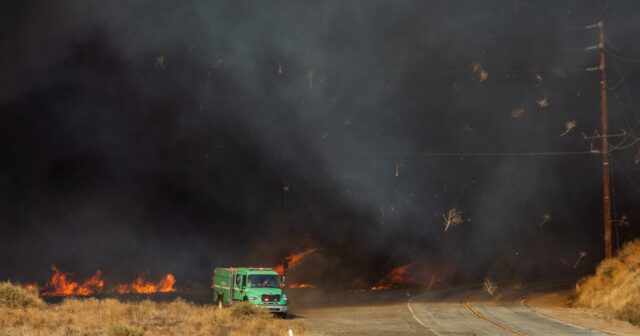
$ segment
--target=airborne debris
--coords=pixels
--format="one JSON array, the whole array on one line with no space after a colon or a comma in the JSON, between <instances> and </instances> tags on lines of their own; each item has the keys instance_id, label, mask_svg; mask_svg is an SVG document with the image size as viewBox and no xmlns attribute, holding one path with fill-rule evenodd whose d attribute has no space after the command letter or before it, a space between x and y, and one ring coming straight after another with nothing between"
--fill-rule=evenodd
<instances>
[{"instance_id":1,"label":"airborne debris","mask_svg":"<svg viewBox=\"0 0 640 336\"><path fill-rule=\"evenodd\" d=\"M395 164L395 169L394 173L395 177L398 177L399 175L399 171L400 165L397 161Z\"/></svg>"},{"instance_id":2,"label":"airborne debris","mask_svg":"<svg viewBox=\"0 0 640 336\"><path fill-rule=\"evenodd\" d=\"M623 213L620 219L615 220L616 225L621 226L630 226L629 220L627 215Z\"/></svg>"},{"instance_id":3,"label":"airborne debris","mask_svg":"<svg viewBox=\"0 0 640 336\"><path fill-rule=\"evenodd\" d=\"M489 78L489 73L485 70L483 69L482 65L478 63L475 63L471 65L474 75L477 76L479 82L482 82Z\"/></svg>"},{"instance_id":4,"label":"airborne debris","mask_svg":"<svg viewBox=\"0 0 640 336\"><path fill-rule=\"evenodd\" d=\"M542 74L536 73L536 75L535 76L539 83L540 84L542 84L543 83L543 79L541 75Z\"/></svg>"},{"instance_id":5,"label":"airborne debris","mask_svg":"<svg viewBox=\"0 0 640 336\"><path fill-rule=\"evenodd\" d=\"M552 69L551 72L553 74L559 78L562 79L566 79L567 77L566 72L560 69Z\"/></svg>"},{"instance_id":6,"label":"airborne debris","mask_svg":"<svg viewBox=\"0 0 640 336\"><path fill-rule=\"evenodd\" d=\"M538 227L541 227L549 221L551 220L551 215L547 213L546 212L543 216L542 220Z\"/></svg>"},{"instance_id":7,"label":"airborne debris","mask_svg":"<svg viewBox=\"0 0 640 336\"><path fill-rule=\"evenodd\" d=\"M511 111L511 117L514 118L518 118L522 116L525 112L526 110L522 107L517 107Z\"/></svg>"},{"instance_id":8,"label":"airborne debris","mask_svg":"<svg viewBox=\"0 0 640 336\"><path fill-rule=\"evenodd\" d=\"M547 95L545 93L545 95L537 100L536 101L537 105L541 108L547 108L545 107L549 106L549 99Z\"/></svg>"},{"instance_id":9,"label":"airborne debris","mask_svg":"<svg viewBox=\"0 0 640 336\"><path fill-rule=\"evenodd\" d=\"M462 212L458 211L458 209L454 207L454 208L450 209L446 214L443 214L444 224L444 231L446 232L450 226L455 226L463 223L465 221L462 217Z\"/></svg>"},{"instance_id":10,"label":"airborne debris","mask_svg":"<svg viewBox=\"0 0 640 336\"><path fill-rule=\"evenodd\" d=\"M221 65L223 61L220 59L218 59L211 67L207 73L207 75L210 75L215 69Z\"/></svg>"},{"instance_id":11,"label":"airborne debris","mask_svg":"<svg viewBox=\"0 0 640 336\"><path fill-rule=\"evenodd\" d=\"M166 70L165 63L165 56L157 56L155 60L154 66L160 68L164 70Z\"/></svg>"},{"instance_id":12,"label":"airborne debris","mask_svg":"<svg viewBox=\"0 0 640 336\"><path fill-rule=\"evenodd\" d=\"M312 70L308 71L307 76L308 83L310 90L312 90L314 89L315 75L315 71L314 69L310 69Z\"/></svg>"},{"instance_id":13,"label":"airborne debris","mask_svg":"<svg viewBox=\"0 0 640 336\"><path fill-rule=\"evenodd\" d=\"M565 122L565 131L559 136L563 136L567 134L573 129L577 126L577 124L575 120L573 120Z\"/></svg>"},{"instance_id":14,"label":"airborne debris","mask_svg":"<svg viewBox=\"0 0 640 336\"><path fill-rule=\"evenodd\" d=\"M493 296L498 288L498 286L488 278L485 278L483 285L484 290L490 295Z\"/></svg>"},{"instance_id":15,"label":"airborne debris","mask_svg":"<svg viewBox=\"0 0 640 336\"><path fill-rule=\"evenodd\" d=\"M577 260L573 266L573 269L575 269L578 265L582 258L586 257L587 255L588 254L584 251L580 251L579 254L579 256Z\"/></svg>"},{"instance_id":16,"label":"airborne debris","mask_svg":"<svg viewBox=\"0 0 640 336\"><path fill-rule=\"evenodd\" d=\"M280 63L278 63L277 68L277 72L278 74L282 74L283 72L283 65Z\"/></svg>"}]
</instances>

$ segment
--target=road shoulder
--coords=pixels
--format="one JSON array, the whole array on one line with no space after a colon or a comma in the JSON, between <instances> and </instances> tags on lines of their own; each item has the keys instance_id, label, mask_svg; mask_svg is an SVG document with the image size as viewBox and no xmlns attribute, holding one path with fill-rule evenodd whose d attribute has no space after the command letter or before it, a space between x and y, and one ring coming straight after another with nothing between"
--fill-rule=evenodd
<instances>
[{"instance_id":1,"label":"road shoulder","mask_svg":"<svg viewBox=\"0 0 640 336\"><path fill-rule=\"evenodd\" d=\"M610 334L619 335L640 335L640 327L634 326L628 322L619 320L614 317L603 312L588 309L569 307L569 300L570 290L569 291L556 292L532 295L524 302L527 306L548 317L562 322L583 327L583 328L595 330Z\"/></svg>"}]
</instances>

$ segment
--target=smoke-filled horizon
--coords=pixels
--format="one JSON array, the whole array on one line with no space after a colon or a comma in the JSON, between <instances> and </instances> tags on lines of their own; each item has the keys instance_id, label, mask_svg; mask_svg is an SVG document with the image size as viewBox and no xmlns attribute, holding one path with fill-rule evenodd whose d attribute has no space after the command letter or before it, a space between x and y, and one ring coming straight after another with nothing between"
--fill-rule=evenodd
<instances>
[{"instance_id":1,"label":"smoke-filled horizon","mask_svg":"<svg viewBox=\"0 0 640 336\"><path fill-rule=\"evenodd\" d=\"M608 40L610 129L614 135L640 121L633 99L639 88L633 59L640 58L638 45L640 6L636 1L355 1L343 2L243 1L155 1L130 2L82 1L6 1L0 5L0 67L0 145L5 156L0 169L0 278L25 282L46 280L52 264L83 277L101 268L106 276L127 280L144 271L152 277L172 272L182 284L207 284L213 266L251 265L273 266L282 255L317 248L298 276L320 283L332 281L341 286L374 284L394 267L415 262L417 267L463 279L573 276L588 273L602 256L602 196L600 155L584 153L599 148L599 140L583 141L600 129L599 72L584 70L598 65L597 52L583 50L597 44L597 30L579 29L603 19ZM638 234L638 186L637 145L612 153L617 245ZM445 229L443 215L456 207L464 223ZM572 267L581 250L588 254L576 270ZM541 152L555 155L515 155Z\"/></svg>"}]
</instances>

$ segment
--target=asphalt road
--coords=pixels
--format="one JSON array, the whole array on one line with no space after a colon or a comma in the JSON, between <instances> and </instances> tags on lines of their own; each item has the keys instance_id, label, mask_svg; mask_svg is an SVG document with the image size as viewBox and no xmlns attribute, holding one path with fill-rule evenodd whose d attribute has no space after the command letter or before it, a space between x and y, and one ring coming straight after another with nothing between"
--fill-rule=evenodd
<instances>
[{"instance_id":1,"label":"asphalt road","mask_svg":"<svg viewBox=\"0 0 640 336\"><path fill-rule=\"evenodd\" d=\"M303 304L293 310L308 326L312 332L329 335L434 335L438 336L463 335L608 335L601 332L559 321L544 315L527 306L524 300L526 296L540 289L531 287L504 291L494 297L482 292L481 286L472 286L420 292L397 290L384 293L361 293L357 295L346 294L342 302L338 299L332 302L331 298L325 298L324 302ZM339 297L333 293L334 298Z\"/></svg>"}]
</instances>

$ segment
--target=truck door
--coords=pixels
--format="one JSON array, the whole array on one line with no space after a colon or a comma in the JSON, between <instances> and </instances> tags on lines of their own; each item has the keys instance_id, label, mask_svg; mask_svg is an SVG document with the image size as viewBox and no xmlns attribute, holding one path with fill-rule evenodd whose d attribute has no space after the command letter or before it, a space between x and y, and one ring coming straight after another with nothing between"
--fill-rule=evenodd
<instances>
[{"instance_id":1,"label":"truck door","mask_svg":"<svg viewBox=\"0 0 640 336\"><path fill-rule=\"evenodd\" d=\"M243 300L245 296L246 286L246 282L247 278L246 274L238 274L236 273L234 281L233 299L236 300Z\"/></svg>"}]
</instances>

